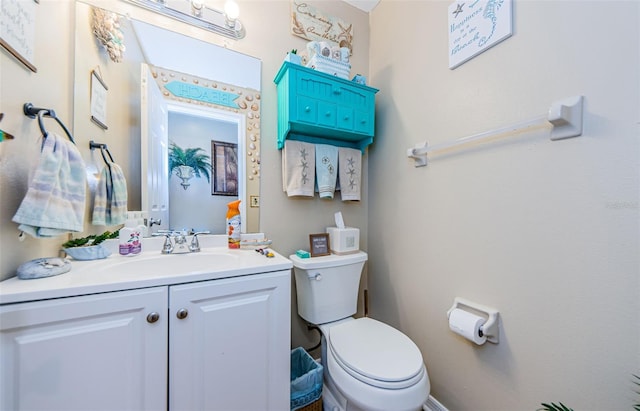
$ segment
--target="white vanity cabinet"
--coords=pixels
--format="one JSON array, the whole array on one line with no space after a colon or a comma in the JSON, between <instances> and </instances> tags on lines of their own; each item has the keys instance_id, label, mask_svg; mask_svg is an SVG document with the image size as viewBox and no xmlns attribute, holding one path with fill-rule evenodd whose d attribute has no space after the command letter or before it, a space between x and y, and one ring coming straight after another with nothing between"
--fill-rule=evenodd
<instances>
[{"instance_id":1,"label":"white vanity cabinet","mask_svg":"<svg viewBox=\"0 0 640 411\"><path fill-rule=\"evenodd\" d=\"M247 277L240 277L170 287L169 296L170 305L169 320L169 410L218 410L222 411L241 410L252 411L289 410L290 346L290 271Z\"/></svg>"},{"instance_id":2,"label":"white vanity cabinet","mask_svg":"<svg viewBox=\"0 0 640 411\"><path fill-rule=\"evenodd\" d=\"M290 338L290 269L280 269L263 273L210 279L200 274L194 277L145 280L140 284L156 284L135 289L130 281L120 291L115 284L82 287L96 292L84 295L57 296L65 287L52 290L54 297L34 301L5 303L12 286L24 288L43 280L8 280L0 284L0 410L248 410L289 410ZM64 282L64 274L50 281Z\"/></svg>"},{"instance_id":3,"label":"white vanity cabinet","mask_svg":"<svg viewBox=\"0 0 640 411\"><path fill-rule=\"evenodd\" d=\"M14 304L0 307L0 410L161 410L166 408L167 353L167 286L153 288ZM152 324L146 319L152 312L158 314L158 320Z\"/></svg>"}]
</instances>

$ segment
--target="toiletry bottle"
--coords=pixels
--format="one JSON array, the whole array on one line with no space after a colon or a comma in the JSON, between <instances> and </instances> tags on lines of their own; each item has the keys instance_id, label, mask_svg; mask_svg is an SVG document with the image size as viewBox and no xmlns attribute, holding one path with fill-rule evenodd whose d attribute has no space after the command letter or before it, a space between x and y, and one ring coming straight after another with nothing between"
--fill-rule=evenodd
<instances>
[{"instance_id":1,"label":"toiletry bottle","mask_svg":"<svg viewBox=\"0 0 640 411\"><path fill-rule=\"evenodd\" d=\"M138 255L142 251L141 234L141 226L135 226L135 220L127 220L124 227L120 229L119 236L119 253L122 255L133 256Z\"/></svg>"},{"instance_id":2,"label":"toiletry bottle","mask_svg":"<svg viewBox=\"0 0 640 411\"><path fill-rule=\"evenodd\" d=\"M226 217L227 226L228 242L228 247L234 249L240 249L241 229L241 217L239 209L239 205L242 200L237 200L232 202L228 203L228 209Z\"/></svg>"}]
</instances>

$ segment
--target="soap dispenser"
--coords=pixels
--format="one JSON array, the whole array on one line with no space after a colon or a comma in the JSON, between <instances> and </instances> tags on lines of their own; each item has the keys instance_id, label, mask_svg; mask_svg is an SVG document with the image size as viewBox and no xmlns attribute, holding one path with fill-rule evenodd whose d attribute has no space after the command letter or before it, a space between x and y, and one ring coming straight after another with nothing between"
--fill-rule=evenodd
<instances>
[{"instance_id":1,"label":"soap dispenser","mask_svg":"<svg viewBox=\"0 0 640 411\"><path fill-rule=\"evenodd\" d=\"M142 230L141 229L142 226L135 226L136 220L127 219L124 227L119 230L119 254L126 256L132 256L140 254L142 250L142 244L140 240Z\"/></svg>"}]
</instances>

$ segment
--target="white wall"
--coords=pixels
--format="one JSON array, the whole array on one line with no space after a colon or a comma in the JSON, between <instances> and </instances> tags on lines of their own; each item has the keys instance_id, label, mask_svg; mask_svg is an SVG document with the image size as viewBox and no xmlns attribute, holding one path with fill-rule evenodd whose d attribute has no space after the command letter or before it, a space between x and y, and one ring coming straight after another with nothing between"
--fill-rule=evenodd
<instances>
[{"instance_id":1,"label":"white wall","mask_svg":"<svg viewBox=\"0 0 640 411\"><path fill-rule=\"evenodd\" d=\"M629 410L640 401L632 374L640 374L639 157L639 29L640 3L633 1L514 1L513 36L454 70L448 70L447 1L382 1L371 15L370 81L382 90L377 101L377 137L369 153L369 281L372 316L393 323L413 338L423 353L432 382L432 394L451 410L535 410L543 402L561 402L578 410ZM545 114L553 100L574 95L585 95L584 135L579 138L551 143L547 132L536 131L479 148L436 158L425 168L415 168L405 150L427 140L433 145ZM446 312L457 295L499 309L503 317L499 345L476 346L448 331Z\"/></svg>"}]
</instances>

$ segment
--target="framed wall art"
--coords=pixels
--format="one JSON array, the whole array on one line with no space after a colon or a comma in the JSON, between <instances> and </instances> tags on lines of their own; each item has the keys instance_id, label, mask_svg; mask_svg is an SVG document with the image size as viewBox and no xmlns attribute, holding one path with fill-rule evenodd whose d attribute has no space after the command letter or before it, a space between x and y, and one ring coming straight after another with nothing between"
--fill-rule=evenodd
<instances>
[{"instance_id":1,"label":"framed wall art","mask_svg":"<svg viewBox=\"0 0 640 411\"><path fill-rule=\"evenodd\" d=\"M212 165L212 195L238 196L238 169L237 144L233 143L217 141L212 140L211 143L212 156L213 160Z\"/></svg>"},{"instance_id":2,"label":"framed wall art","mask_svg":"<svg viewBox=\"0 0 640 411\"><path fill-rule=\"evenodd\" d=\"M31 71L38 72L34 63L35 33L36 5L40 2L37 0L2 0L0 3L0 45Z\"/></svg>"}]
</instances>

